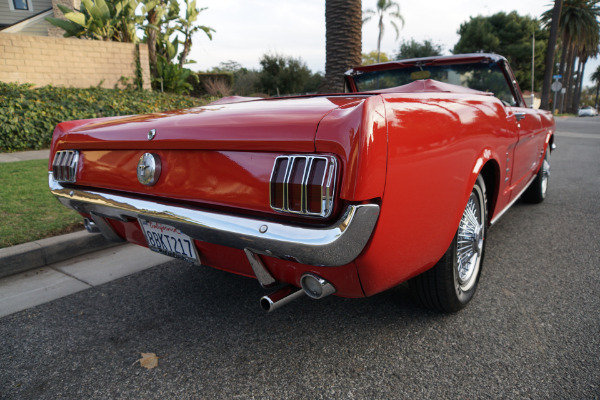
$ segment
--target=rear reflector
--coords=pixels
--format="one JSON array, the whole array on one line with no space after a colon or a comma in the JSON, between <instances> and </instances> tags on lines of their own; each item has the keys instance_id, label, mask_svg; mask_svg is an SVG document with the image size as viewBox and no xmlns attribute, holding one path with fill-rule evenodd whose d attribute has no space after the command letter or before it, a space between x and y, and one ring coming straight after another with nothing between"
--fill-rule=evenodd
<instances>
[{"instance_id":1,"label":"rear reflector","mask_svg":"<svg viewBox=\"0 0 600 400\"><path fill-rule=\"evenodd\" d=\"M270 181L270 194L271 208L278 211L324 217L329 217L333 208L334 191L337 166L336 158L330 156L314 156L294 155L278 157L275 162Z\"/></svg>"},{"instance_id":2,"label":"rear reflector","mask_svg":"<svg viewBox=\"0 0 600 400\"><path fill-rule=\"evenodd\" d=\"M64 151L59 151L55 154L52 166L53 174L54 179L59 182L75 182L76 178L79 156L78 151L72 150L68 150Z\"/></svg>"}]
</instances>

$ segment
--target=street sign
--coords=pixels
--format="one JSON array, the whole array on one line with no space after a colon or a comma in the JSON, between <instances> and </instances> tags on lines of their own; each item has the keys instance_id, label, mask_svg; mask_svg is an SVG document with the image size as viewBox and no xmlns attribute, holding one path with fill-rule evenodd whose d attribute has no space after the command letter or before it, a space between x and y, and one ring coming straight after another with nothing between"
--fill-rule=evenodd
<instances>
[{"instance_id":1,"label":"street sign","mask_svg":"<svg viewBox=\"0 0 600 400\"><path fill-rule=\"evenodd\" d=\"M556 79L554 80L562 78L562 75L553 75L553 79Z\"/></svg>"},{"instance_id":2,"label":"street sign","mask_svg":"<svg viewBox=\"0 0 600 400\"><path fill-rule=\"evenodd\" d=\"M551 90L554 92L557 92L561 90L562 88L562 84L558 81L554 81L551 86Z\"/></svg>"}]
</instances>

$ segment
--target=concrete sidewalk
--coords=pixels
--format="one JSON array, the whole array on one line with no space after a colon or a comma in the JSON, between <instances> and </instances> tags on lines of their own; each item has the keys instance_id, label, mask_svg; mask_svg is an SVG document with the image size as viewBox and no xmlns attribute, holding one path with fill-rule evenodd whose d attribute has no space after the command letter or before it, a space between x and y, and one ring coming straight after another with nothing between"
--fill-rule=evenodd
<instances>
[{"instance_id":1,"label":"concrete sidewalk","mask_svg":"<svg viewBox=\"0 0 600 400\"><path fill-rule=\"evenodd\" d=\"M10 153L0 153L0 163L12 162L34 160L45 159L49 159L49 150L38 150L34 151L29 151Z\"/></svg>"},{"instance_id":2,"label":"concrete sidewalk","mask_svg":"<svg viewBox=\"0 0 600 400\"><path fill-rule=\"evenodd\" d=\"M131 244L127 244L72 258L40 268L32 269L25 272L0 279L0 318L68 295L100 285L111 281L174 260L169 257L152 252L145 248Z\"/></svg>"},{"instance_id":3,"label":"concrete sidewalk","mask_svg":"<svg viewBox=\"0 0 600 400\"><path fill-rule=\"evenodd\" d=\"M86 231L81 231L72 233L48 238L0 249L0 278L1 278L39 268L93 252L122 244L120 243L116 244L108 241L99 233L91 234Z\"/></svg>"},{"instance_id":4,"label":"concrete sidewalk","mask_svg":"<svg viewBox=\"0 0 600 400\"><path fill-rule=\"evenodd\" d=\"M86 231L81 231L64 235L44 239L0 249L0 278L39 268L114 246L115 244L107 241L101 234L91 234ZM45 159L49 158L49 150L41 150L10 153L0 153L0 163Z\"/></svg>"}]
</instances>

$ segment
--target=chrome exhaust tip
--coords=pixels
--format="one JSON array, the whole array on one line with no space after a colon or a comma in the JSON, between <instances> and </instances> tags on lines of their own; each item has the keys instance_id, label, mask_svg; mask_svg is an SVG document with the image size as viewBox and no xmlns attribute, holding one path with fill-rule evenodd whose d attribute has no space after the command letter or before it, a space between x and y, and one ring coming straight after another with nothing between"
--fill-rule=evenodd
<instances>
[{"instance_id":1,"label":"chrome exhaust tip","mask_svg":"<svg viewBox=\"0 0 600 400\"><path fill-rule=\"evenodd\" d=\"M299 288L291 286L286 286L269 295L263 296L260 300L260 304L262 309L268 312L274 311L276 309L303 295L304 292Z\"/></svg>"},{"instance_id":2,"label":"chrome exhaust tip","mask_svg":"<svg viewBox=\"0 0 600 400\"><path fill-rule=\"evenodd\" d=\"M88 218L84 218L84 226L86 230L90 233L99 233L100 231L99 227L92 221Z\"/></svg>"},{"instance_id":3,"label":"chrome exhaust tip","mask_svg":"<svg viewBox=\"0 0 600 400\"><path fill-rule=\"evenodd\" d=\"M300 281L302 288L306 294L310 297L314 299L321 299L330 295L336 292L335 287L331 283L317 275L310 273L306 273L301 277Z\"/></svg>"},{"instance_id":4,"label":"chrome exhaust tip","mask_svg":"<svg viewBox=\"0 0 600 400\"><path fill-rule=\"evenodd\" d=\"M321 299L335 293L336 289L331 283L317 275L310 273L305 273L300 279L302 289L291 286L286 286L269 295L263 296L260 300L260 304L262 309L268 312L271 312L305 294L314 299Z\"/></svg>"}]
</instances>

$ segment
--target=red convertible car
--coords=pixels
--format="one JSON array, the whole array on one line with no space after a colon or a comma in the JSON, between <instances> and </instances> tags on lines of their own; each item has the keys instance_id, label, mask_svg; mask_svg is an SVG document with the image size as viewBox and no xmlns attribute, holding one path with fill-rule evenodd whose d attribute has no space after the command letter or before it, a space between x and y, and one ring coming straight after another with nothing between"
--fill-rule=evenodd
<instances>
[{"instance_id":1,"label":"red convertible car","mask_svg":"<svg viewBox=\"0 0 600 400\"><path fill-rule=\"evenodd\" d=\"M347 93L264 99L232 98L198 108L156 114L63 122L55 128L48 175L51 191L63 204L81 213L89 231L100 231L110 240L131 242L174 257L255 278L266 288L275 288L259 302L265 310L272 310L303 294L316 299L334 294L345 297L368 297L407 281L424 306L451 313L464 307L474 295L480 276L488 228L520 197L529 202L541 202L546 195L549 173L549 156L554 144L554 121L550 112L528 109L508 63L503 57L489 53L405 60L356 68L345 73Z\"/></svg>"}]
</instances>

